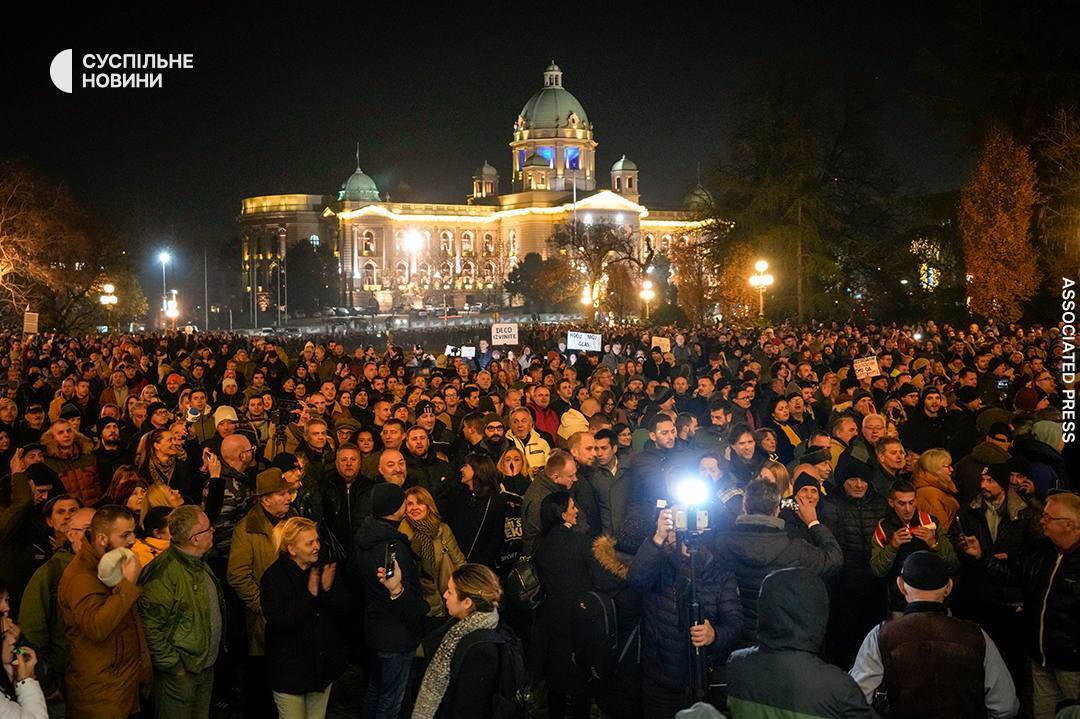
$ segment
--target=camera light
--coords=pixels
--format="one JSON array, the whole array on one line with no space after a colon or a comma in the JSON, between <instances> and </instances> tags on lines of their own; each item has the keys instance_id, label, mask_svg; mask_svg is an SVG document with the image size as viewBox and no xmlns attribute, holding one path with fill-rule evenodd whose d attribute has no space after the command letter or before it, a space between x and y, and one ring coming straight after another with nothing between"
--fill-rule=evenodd
<instances>
[{"instance_id":1,"label":"camera light","mask_svg":"<svg viewBox=\"0 0 1080 719\"><path fill-rule=\"evenodd\" d=\"M676 496L680 504L692 507L704 504L708 498L708 489L705 483L702 479L696 477L692 477L681 480L676 486Z\"/></svg>"}]
</instances>

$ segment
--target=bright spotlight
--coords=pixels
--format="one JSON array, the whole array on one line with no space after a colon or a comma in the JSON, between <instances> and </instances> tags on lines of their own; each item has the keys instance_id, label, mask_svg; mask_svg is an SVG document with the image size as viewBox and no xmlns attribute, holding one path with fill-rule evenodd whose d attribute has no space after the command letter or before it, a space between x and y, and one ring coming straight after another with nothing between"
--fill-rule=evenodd
<instances>
[{"instance_id":1,"label":"bright spotlight","mask_svg":"<svg viewBox=\"0 0 1080 719\"><path fill-rule=\"evenodd\" d=\"M163 264L167 264L171 259L171 254L167 251L161 251L158 255L158 260Z\"/></svg>"},{"instance_id":2,"label":"bright spotlight","mask_svg":"<svg viewBox=\"0 0 1080 719\"><path fill-rule=\"evenodd\" d=\"M699 506L705 503L708 498L708 489L705 483L702 479L695 477L689 477L680 481L676 486L676 498L680 504L689 507Z\"/></svg>"}]
</instances>

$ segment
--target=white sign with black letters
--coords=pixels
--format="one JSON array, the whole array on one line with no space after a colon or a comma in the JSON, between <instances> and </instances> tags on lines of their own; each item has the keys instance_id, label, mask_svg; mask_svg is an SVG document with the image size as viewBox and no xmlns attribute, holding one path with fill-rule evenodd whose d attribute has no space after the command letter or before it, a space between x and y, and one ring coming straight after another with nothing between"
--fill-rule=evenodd
<instances>
[{"instance_id":1,"label":"white sign with black letters","mask_svg":"<svg viewBox=\"0 0 1080 719\"><path fill-rule=\"evenodd\" d=\"M498 323L492 325L492 345L514 345L518 344L518 323Z\"/></svg>"},{"instance_id":2,"label":"white sign with black letters","mask_svg":"<svg viewBox=\"0 0 1080 719\"><path fill-rule=\"evenodd\" d=\"M567 350L574 350L601 351L602 347L602 336L598 334L570 331L567 335Z\"/></svg>"}]
</instances>

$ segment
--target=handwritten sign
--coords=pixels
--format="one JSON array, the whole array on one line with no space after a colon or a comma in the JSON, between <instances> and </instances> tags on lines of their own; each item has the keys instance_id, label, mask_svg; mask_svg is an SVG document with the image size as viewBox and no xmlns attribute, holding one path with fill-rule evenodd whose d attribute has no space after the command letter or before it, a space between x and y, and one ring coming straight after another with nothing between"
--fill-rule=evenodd
<instances>
[{"instance_id":1,"label":"handwritten sign","mask_svg":"<svg viewBox=\"0 0 1080 719\"><path fill-rule=\"evenodd\" d=\"M460 349L460 356L463 358L475 358L476 354L476 346L462 346Z\"/></svg>"},{"instance_id":2,"label":"handwritten sign","mask_svg":"<svg viewBox=\"0 0 1080 719\"><path fill-rule=\"evenodd\" d=\"M860 380L875 377L881 375L881 371L876 356L856 358L853 363L856 378Z\"/></svg>"},{"instance_id":3,"label":"handwritten sign","mask_svg":"<svg viewBox=\"0 0 1080 719\"><path fill-rule=\"evenodd\" d=\"M24 312L24 328L23 330L24 334L37 334L39 330L39 313L33 312Z\"/></svg>"},{"instance_id":4,"label":"handwritten sign","mask_svg":"<svg viewBox=\"0 0 1080 719\"><path fill-rule=\"evenodd\" d=\"M499 323L492 325L492 345L514 345L518 344L518 323Z\"/></svg>"},{"instance_id":5,"label":"handwritten sign","mask_svg":"<svg viewBox=\"0 0 1080 719\"><path fill-rule=\"evenodd\" d=\"M574 350L601 351L602 347L602 336L598 334L570 331L567 335L567 349Z\"/></svg>"},{"instance_id":6,"label":"handwritten sign","mask_svg":"<svg viewBox=\"0 0 1080 719\"><path fill-rule=\"evenodd\" d=\"M651 341L651 347L658 347L663 354L671 351L671 341L669 338L656 336L652 336Z\"/></svg>"}]
</instances>

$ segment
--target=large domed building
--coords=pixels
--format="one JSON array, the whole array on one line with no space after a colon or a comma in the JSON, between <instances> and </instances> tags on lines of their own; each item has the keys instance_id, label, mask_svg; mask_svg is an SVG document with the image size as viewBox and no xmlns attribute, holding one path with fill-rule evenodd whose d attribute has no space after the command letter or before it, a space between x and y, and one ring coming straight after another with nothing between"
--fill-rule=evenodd
<instances>
[{"instance_id":1,"label":"large domed building","mask_svg":"<svg viewBox=\"0 0 1080 719\"><path fill-rule=\"evenodd\" d=\"M556 225L576 217L587 224L600 219L628 226L639 235L641 251L667 252L674 244L691 239L699 226L693 212L649 209L641 203L638 166L623 153L610 167L608 188L598 186L595 129L582 103L565 87L563 71L553 62L543 71L543 84L522 107L514 122L510 147L509 182L502 186L499 171L486 161L473 173L471 191L463 204L393 202L358 165L335 195L278 195L244 198L240 215L245 291L266 298L273 293L283 252L297 242L332 243L340 264L343 306L367 306L373 296L383 308L423 302L427 293L437 293L438 304L499 300L503 279L529 251L547 255L547 241Z\"/></svg>"}]
</instances>

